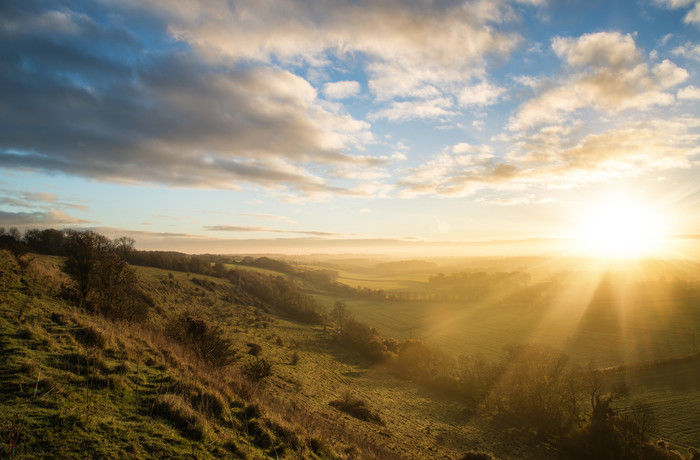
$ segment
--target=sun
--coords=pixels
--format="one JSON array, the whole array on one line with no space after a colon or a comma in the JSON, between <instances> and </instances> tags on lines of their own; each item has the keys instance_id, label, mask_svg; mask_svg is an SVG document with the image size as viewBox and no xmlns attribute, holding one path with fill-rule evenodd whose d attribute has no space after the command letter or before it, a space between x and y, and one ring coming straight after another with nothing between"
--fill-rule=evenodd
<instances>
[{"instance_id":1,"label":"sun","mask_svg":"<svg viewBox=\"0 0 700 460\"><path fill-rule=\"evenodd\" d=\"M651 255L659 251L662 240L664 222L661 214L657 212L651 207L623 200L619 200L611 202L599 204L591 208L583 217L583 221L578 238L580 250L588 255L603 257L636 258Z\"/></svg>"}]
</instances>

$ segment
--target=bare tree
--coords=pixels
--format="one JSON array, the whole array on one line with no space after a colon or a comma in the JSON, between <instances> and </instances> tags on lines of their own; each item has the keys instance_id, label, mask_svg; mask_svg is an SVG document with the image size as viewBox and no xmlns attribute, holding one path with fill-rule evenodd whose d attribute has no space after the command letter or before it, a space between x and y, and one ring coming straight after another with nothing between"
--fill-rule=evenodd
<instances>
[{"instance_id":1,"label":"bare tree","mask_svg":"<svg viewBox=\"0 0 700 460\"><path fill-rule=\"evenodd\" d=\"M346 303L341 301L336 301L333 309L330 314L335 321L340 331L342 331L344 322L352 316L352 315L348 308Z\"/></svg>"},{"instance_id":2,"label":"bare tree","mask_svg":"<svg viewBox=\"0 0 700 460\"><path fill-rule=\"evenodd\" d=\"M135 241L132 237L121 236L123 237L116 238L113 242L113 246L115 251L123 260L127 260L129 256L134 250Z\"/></svg>"}]
</instances>

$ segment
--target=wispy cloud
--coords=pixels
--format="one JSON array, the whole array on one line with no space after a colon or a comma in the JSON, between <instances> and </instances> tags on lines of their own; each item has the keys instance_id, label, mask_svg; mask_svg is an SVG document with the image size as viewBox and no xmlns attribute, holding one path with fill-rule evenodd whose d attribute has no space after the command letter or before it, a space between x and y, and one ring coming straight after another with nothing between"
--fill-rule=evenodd
<instances>
[{"instance_id":1,"label":"wispy cloud","mask_svg":"<svg viewBox=\"0 0 700 460\"><path fill-rule=\"evenodd\" d=\"M323 92L326 97L330 99L344 99L358 95L361 91L361 85L356 81L340 81L336 82L330 82L325 84L323 88Z\"/></svg>"},{"instance_id":2,"label":"wispy cloud","mask_svg":"<svg viewBox=\"0 0 700 460\"><path fill-rule=\"evenodd\" d=\"M511 190L571 188L587 184L671 169L691 167L693 159L700 154L700 135L695 132L700 125L700 118L677 118L670 120L657 119L646 122L638 122L579 138L576 130L560 127L534 137L526 136L516 144L519 148L511 153L505 161L492 154L490 148L461 144L445 149L422 166L405 170L405 177L400 183L402 196L410 197L418 195L465 196L480 190Z\"/></svg>"},{"instance_id":3,"label":"wispy cloud","mask_svg":"<svg viewBox=\"0 0 700 460\"><path fill-rule=\"evenodd\" d=\"M34 212L10 212L0 210L0 226L10 227L14 226L19 227L30 227L34 226L43 227L72 225L92 223L90 221L76 218L60 211Z\"/></svg>"},{"instance_id":4,"label":"wispy cloud","mask_svg":"<svg viewBox=\"0 0 700 460\"><path fill-rule=\"evenodd\" d=\"M655 0L656 3L671 9L677 9L681 8L684 9L691 7L684 17L684 22L688 24L693 24L700 27L700 3L696 0Z\"/></svg>"},{"instance_id":5,"label":"wispy cloud","mask_svg":"<svg viewBox=\"0 0 700 460\"><path fill-rule=\"evenodd\" d=\"M4 204L9 206L33 209L37 208L45 210L58 209L74 209L82 211L88 211L88 206L82 203L71 202L67 201L59 200L57 195L52 193L38 192L32 192L20 190L0 189L0 204Z\"/></svg>"},{"instance_id":6,"label":"wispy cloud","mask_svg":"<svg viewBox=\"0 0 700 460\"><path fill-rule=\"evenodd\" d=\"M267 227L238 226L234 225L218 225L214 226L204 226L203 230L209 231L224 232L262 232L299 234L323 237L341 238L356 237L360 235L342 233L319 231L291 230L279 229Z\"/></svg>"}]
</instances>

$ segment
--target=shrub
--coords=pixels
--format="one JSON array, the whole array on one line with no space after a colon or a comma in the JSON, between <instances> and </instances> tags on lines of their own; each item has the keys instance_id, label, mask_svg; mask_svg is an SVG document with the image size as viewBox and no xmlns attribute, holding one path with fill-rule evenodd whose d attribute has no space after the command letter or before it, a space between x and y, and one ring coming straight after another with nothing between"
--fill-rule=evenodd
<instances>
[{"instance_id":1,"label":"shrub","mask_svg":"<svg viewBox=\"0 0 700 460\"><path fill-rule=\"evenodd\" d=\"M342 394L340 399L329 402L329 405L350 415L358 419L383 425L384 423L378 414L377 414L370 409L367 401L354 396L349 391Z\"/></svg>"},{"instance_id":2,"label":"shrub","mask_svg":"<svg viewBox=\"0 0 700 460\"><path fill-rule=\"evenodd\" d=\"M233 347L233 341L225 335L224 331L217 325L213 325L204 319L192 313L184 313L170 321L168 328L170 335L175 339L190 349L198 359L201 359L213 367L221 368L230 365L239 358Z\"/></svg>"},{"instance_id":3,"label":"shrub","mask_svg":"<svg viewBox=\"0 0 700 460\"><path fill-rule=\"evenodd\" d=\"M262 348L259 344L251 342L245 344L249 347L248 355L249 354L253 356L258 356L262 350Z\"/></svg>"},{"instance_id":4,"label":"shrub","mask_svg":"<svg viewBox=\"0 0 700 460\"><path fill-rule=\"evenodd\" d=\"M256 382L261 380L272 375L272 363L268 360L264 358L256 358L256 359L245 364L242 368L242 373L246 376L251 380Z\"/></svg>"}]
</instances>

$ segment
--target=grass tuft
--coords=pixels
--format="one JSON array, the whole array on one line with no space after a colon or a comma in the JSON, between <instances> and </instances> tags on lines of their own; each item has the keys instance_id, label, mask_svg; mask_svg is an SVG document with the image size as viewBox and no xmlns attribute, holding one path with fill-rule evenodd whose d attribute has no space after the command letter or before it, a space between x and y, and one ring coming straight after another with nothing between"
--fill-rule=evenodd
<instances>
[{"instance_id":1,"label":"grass tuft","mask_svg":"<svg viewBox=\"0 0 700 460\"><path fill-rule=\"evenodd\" d=\"M206 439L210 436L208 425L204 416L196 411L179 395L169 393L155 397L153 404L154 413L170 421L184 434L188 437L196 441L202 441Z\"/></svg>"},{"instance_id":2,"label":"grass tuft","mask_svg":"<svg viewBox=\"0 0 700 460\"><path fill-rule=\"evenodd\" d=\"M107 341L103 331L92 325L87 325L75 329L74 334L75 337L78 342L87 347L104 348Z\"/></svg>"}]
</instances>

